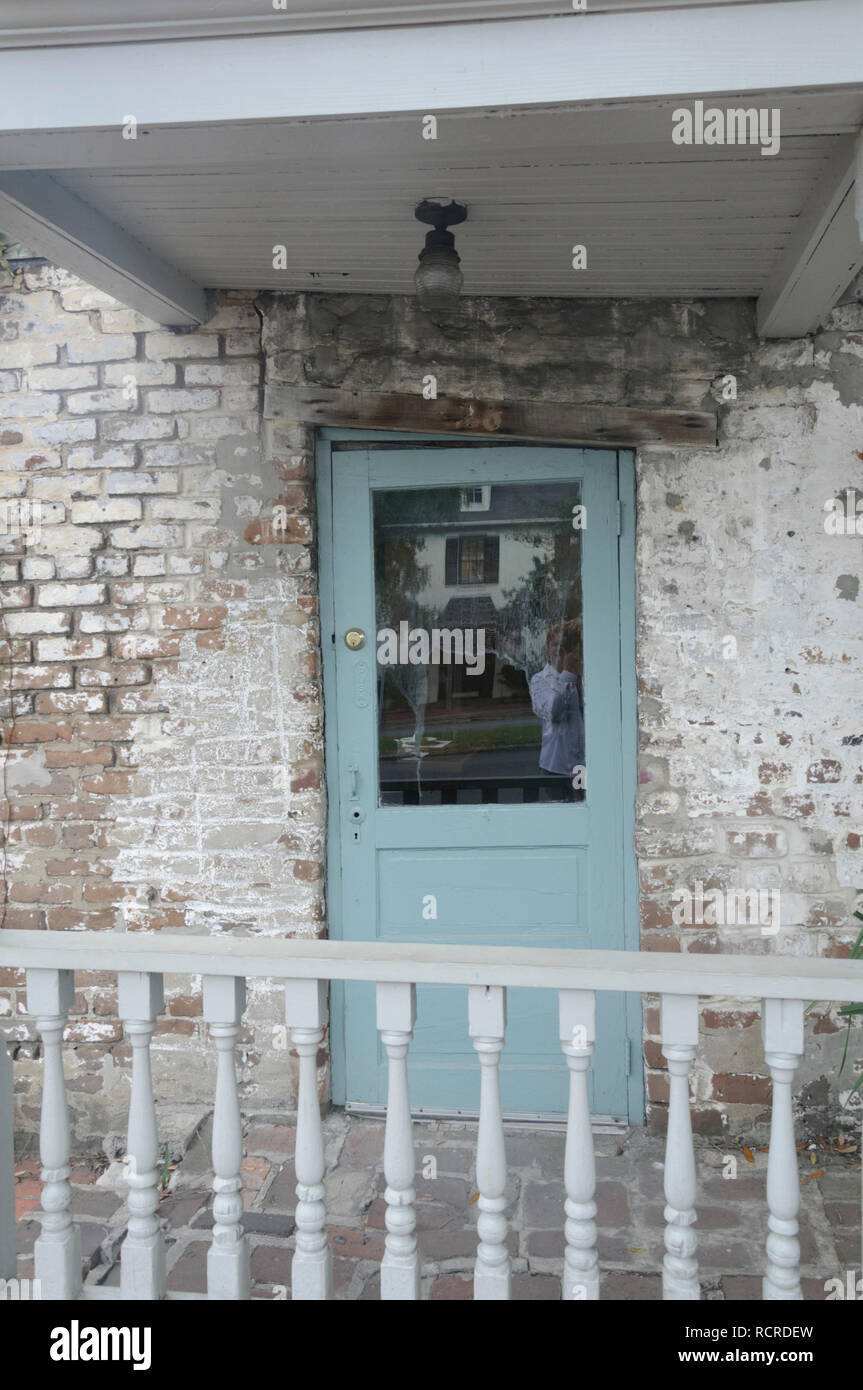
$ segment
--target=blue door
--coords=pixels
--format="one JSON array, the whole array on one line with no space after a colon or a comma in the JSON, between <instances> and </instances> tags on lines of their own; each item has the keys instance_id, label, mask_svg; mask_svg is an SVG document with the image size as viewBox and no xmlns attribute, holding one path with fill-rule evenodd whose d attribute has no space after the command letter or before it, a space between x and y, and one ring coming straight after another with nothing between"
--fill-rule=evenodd
<instances>
[{"instance_id":1,"label":"blue door","mask_svg":"<svg viewBox=\"0 0 863 1390\"><path fill-rule=\"evenodd\" d=\"M327 663L328 782L330 801L330 931L341 939L582 948L624 948L624 795L633 796L622 748L618 472L617 452L514 445L355 443L323 448L320 492L326 568L323 616ZM410 1057L411 1104L427 1114L477 1111L479 1070L467 1031L466 990L430 985L418 988L418 1019ZM560 1049L554 991L510 989L507 1040L501 1068L502 1102L506 1115L557 1115L566 1111L568 1074ZM350 984L340 989L332 1021L344 1102L374 1108L386 1100L386 1066L375 1028L374 985ZM591 1104L595 1114L621 1119L628 1117L626 997L601 995Z\"/></svg>"}]
</instances>

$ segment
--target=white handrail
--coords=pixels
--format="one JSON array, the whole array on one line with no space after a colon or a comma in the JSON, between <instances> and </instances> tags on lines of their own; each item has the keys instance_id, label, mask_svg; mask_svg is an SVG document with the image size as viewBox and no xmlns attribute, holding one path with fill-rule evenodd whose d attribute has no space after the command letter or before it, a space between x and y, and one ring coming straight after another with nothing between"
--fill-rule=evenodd
<instances>
[{"instance_id":1,"label":"white handrail","mask_svg":"<svg viewBox=\"0 0 863 1390\"><path fill-rule=\"evenodd\" d=\"M124 934L111 932L39 932L0 930L0 967L87 970L134 970L146 972L305 979L607 990L671 994L730 995L734 997L863 1002L863 961L837 958L805 960L790 956L700 955L618 951L334 941L211 935Z\"/></svg>"}]
</instances>

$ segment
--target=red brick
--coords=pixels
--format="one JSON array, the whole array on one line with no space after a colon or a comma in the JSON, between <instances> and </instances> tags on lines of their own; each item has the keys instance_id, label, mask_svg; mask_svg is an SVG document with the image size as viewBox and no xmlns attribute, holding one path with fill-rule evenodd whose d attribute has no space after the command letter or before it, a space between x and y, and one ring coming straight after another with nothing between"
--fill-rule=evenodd
<instances>
[{"instance_id":1,"label":"red brick","mask_svg":"<svg viewBox=\"0 0 863 1390\"><path fill-rule=\"evenodd\" d=\"M106 706L105 696L97 692L72 691L49 694L43 693L37 694L35 701L35 714L68 713L104 713Z\"/></svg>"},{"instance_id":2,"label":"red brick","mask_svg":"<svg viewBox=\"0 0 863 1390\"><path fill-rule=\"evenodd\" d=\"M47 768L56 768L111 765L114 758L114 751L110 745L104 744L91 747L87 749L70 749L50 746L45 749L45 760Z\"/></svg>"},{"instance_id":3,"label":"red brick","mask_svg":"<svg viewBox=\"0 0 863 1390\"><path fill-rule=\"evenodd\" d=\"M9 744L48 743L58 740L71 741L74 736L73 725L64 721L38 721L26 719L18 722L9 731L7 736Z\"/></svg>"},{"instance_id":4,"label":"red brick","mask_svg":"<svg viewBox=\"0 0 863 1390\"><path fill-rule=\"evenodd\" d=\"M155 660L180 657L181 640L179 636L158 638L148 634L129 634L114 639L114 655L120 660L134 660L139 657Z\"/></svg>"},{"instance_id":5,"label":"red brick","mask_svg":"<svg viewBox=\"0 0 863 1390\"><path fill-rule=\"evenodd\" d=\"M134 899L135 890L133 886L113 882L95 881L86 881L83 887L83 897L86 903L98 903L111 904Z\"/></svg>"},{"instance_id":6,"label":"red brick","mask_svg":"<svg viewBox=\"0 0 863 1390\"><path fill-rule=\"evenodd\" d=\"M111 795L127 793L131 790L132 774L118 771L111 771L86 777L81 782L81 789L86 793Z\"/></svg>"},{"instance_id":7,"label":"red brick","mask_svg":"<svg viewBox=\"0 0 863 1390\"><path fill-rule=\"evenodd\" d=\"M716 933L703 933L696 937L687 937L687 953L704 954L721 954L721 947Z\"/></svg>"},{"instance_id":8,"label":"red brick","mask_svg":"<svg viewBox=\"0 0 863 1390\"><path fill-rule=\"evenodd\" d=\"M37 640L37 655L65 661L94 660L103 658L107 651L106 638L99 636L69 638L55 637L42 637Z\"/></svg>"},{"instance_id":9,"label":"red brick","mask_svg":"<svg viewBox=\"0 0 863 1390\"><path fill-rule=\"evenodd\" d=\"M21 832L21 841L29 846L46 848L53 846L56 842L56 832L53 826L46 824L35 824L27 827Z\"/></svg>"},{"instance_id":10,"label":"red brick","mask_svg":"<svg viewBox=\"0 0 863 1390\"><path fill-rule=\"evenodd\" d=\"M227 616L227 609L221 605L210 609L194 606L170 607L163 611L161 619L162 627L181 630L196 630L213 629L222 626Z\"/></svg>"},{"instance_id":11,"label":"red brick","mask_svg":"<svg viewBox=\"0 0 863 1390\"><path fill-rule=\"evenodd\" d=\"M73 902L76 894L76 890L73 884L57 882L49 883L43 881L38 883L26 883L18 882L11 885L9 895L11 901L26 903L40 903L44 904Z\"/></svg>"},{"instance_id":12,"label":"red brick","mask_svg":"<svg viewBox=\"0 0 863 1390\"><path fill-rule=\"evenodd\" d=\"M644 1056L647 1067L656 1070L663 1070L666 1066L666 1060L662 1051L660 1043L650 1039L645 1039L643 1046Z\"/></svg>"},{"instance_id":13,"label":"red brick","mask_svg":"<svg viewBox=\"0 0 863 1390\"><path fill-rule=\"evenodd\" d=\"M651 951L671 953L680 953L680 943L675 937L654 934L642 936L641 949L645 951Z\"/></svg>"},{"instance_id":14,"label":"red brick","mask_svg":"<svg viewBox=\"0 0 863 1390\"><path fill-rule=\"evenodd\" d=\"M710 1029L737 1029L749 1027L760 1022L760 1015L758 1011L752 1010L722 1010L714 1008L708 1008L703 1011L702 1018L704 1027Z\"/></svg>"},{"instance_id":15,"label":"red brick","mask_svg":"<svg viewBox=\"0 0 863 1390\"><path fill-rule=\"evenodd\" d=\"M200 582L197 589L198 597L204 602L221 599L242 599L248 596L248 585L232 581L208 579Z\"/></svg>"},{"instance_id":16,"label":"red brick","mask_svg":"<svg viewBox=\"0 0 863 1390\"><path fill-rule=\"evenodd\" d=\"M741 1074L729 1074L715 1073L712 1079L712 1094L715 1099L731 1103L764 1104L769 1102L771 1095L771 1082L765 1077Z\"/></svg>"},{"instance_id":17,"label":"red brick","mask_svg":"<svg viewBox=\"0 0 863 1390\"><path fill-rule=\"evenodd\" d=\"M282 545L293 544L305 544L312 540L312 523L309 517L288 514L286 521L286 526L273 530L272 518L259 519L249 523L244 532L244 539L247 544L255 545L270 544Z\"/></svg>"},{"instance_id":18,"label":"red brick","mask_svg":"<svg viewBox=\"0 0 863 1390\"><path fill-rule=\"evenodd\" d=\"M83 874L110 875L110 866L97 860L81 860L66 859L62 860L48 860L45 871L50 875L58 875L63 876L71 874Z\"/></svg>"},{"instance_id":19,"label":"red brick","mask_svg":"<svg viewBox=\"0 0 863 1390\"><path fill-rule=\"evenodd\" d=\"M78 673L78 682L81 688L131 686L145 684L150 680L150 666L139 662L130 662L121 664L114 663L109 670L93 667L82 667Z\"/></svg>"},{"instance_id":20,"label":"red brick","mask_svg":"<svg viewBox=\"0 0 863 1390\"><path fill-rule=\"evenodd\" d=\"M317 881L322 876L322 865L319 861L300 859L295 859L292 864L292 871L295 879L302 881L311 882Z\"/></svg>"},{"instance_id":21,"label":"red brick","mask_svg":"<svg viewBox=\"0 0 863 1390\"><path fill-rule=\"evenodd\" d=\"M188 925L186 914L177 910L167 909L156 911L147 911L142 909L138 914L128 913L128 930L144 930L155 931L167 928L184 927Z\"/></svg>"},{"instance_id":22,"label":"red brick","mask_svg":"<svg viewBox=\"0 0 863 1390\"><path fill-rule=\"evenodd\" d=\"M118 605L139 607L155 604L168 604L181 600L184 595L184 584L175 580L153 579L134 579L120 581L114 584L113 589L114 600Z\"/></svg>"},{"instance_id":23,"label":"red brick","mask_svg":"<svg viewBox=\"0 0 863 1390\"><path fill-rule=\"evenodd\" d=\"M809 765L806 774L807 783L823 784L840 782L842 773L842 766L839 761L832 759L820 759Z\"/></svg>"},{"instance_id":24,"label":"red brick","mask_svg":"<svg viewBox=\"0 0 863 1390\"><path fill-rule=\"evenodd\" d=\"M97 848L97 849L107 848L107 838L104 826L83 821L79 823L70 823L61 827L61 836L64 846L73 850Z\"/></svg>"},{"instance_id":25,"label":"red brick","mask_svg":"<svg viewBox=\"0 0 863 1390\"><path fill-rule=\"evenodd\" d=\"M672 907L650 897L642 896L640 903L640 915L642 931L652 931L673 928Z\"/></svg>"},{"instance_id":26,"label":"red brick","mask_svg":"<svg viewBox=\"0 0 863 1390\"><path fill-rule=\"evenodd\" d=\"M88 911L76 908L49 909L48 922L50 930L112 930L116 924L116 915L112 910L96 911Z\"/></svg>"},{"instance_id":27,"label":"red brick","mask_svg":"<svg viewBox=\"0 0 863 1390\"><path fill-rule=\"evenodd\" d=\"M108 808L104 802L89 801L82 798L73 798L67 801L53 803L51 810L52 816L58 819L89 820L97 820L108 814Z\"/></svg>"},{"instance_id":28,"label":"red brick","mask_svg":"<svg viewBox=\"0 0 863 1390\"><path fill-rule=\"evenodd\" d=\"M291 791L296 792L319 787L321 783L321 774L319 768L315 767L302 768L299 764L295 764L291 779Z\"/></svg>"},{"instance_id":29,"label":"red brick","mask_svg":"<svg viewBox=\"0 0 863 1390\"><path fill-rule=\"evenodd\" d=\"M101 1043L106 1044L122 1040L123 1034L123 1028L121 1023L117 1021L95 1021L91 1019L86 1019L79 1022L69 1024L66 1034L66 1040L71 1043ZM93 1078L98 1083L94 1088L85 1087L81 1089L92 1089L96 1090L101 1087L102 1077Z\"/></svg>"},{"instance_id":30,"label":"red brick","mask_svg":"<svg viewBox=\"0 0 863 1390\"><path fill-rule=\"evenodd\" d=\"M650 1102L668 1103L669 1097L669 1079L667 1073L647 1072L647 1095Z\"/></svg>"},{"instance_id":31,"label":"red brick","mask_svg":"<svg viewBox=\"0 0 863 1390\"><path fill-rule=\"evenodd\" d=\"M106 718L89 721L82 721L77 727L77 732L82 740L97 742L111 742L129 740L133 737L134 724L131 720L111 718Z\"/></svg>"},{"instance_id":32,"label":"red brick","mask_svg":"<svg viewBox=\"0 0 863 1390\"><path fill-rule=\"evenodd\" d=\"M108 971L89 970L75 972L76 984L82 988L112 988L116 986L116 973Z\"/></svg>"},{"instance_id":33,"label":"red brick","mask_svg":"<svg viewBox=\"0 0 863 1390\"><path fill-rule=\"evenodd\" d=\"M34 909L12 908L7 906L5 912L3 923L4 928L10 930L44 930L46 926L46 917L44 912Z\"/></svg>"},{"instance_id":34,"label":"red brick","mask_svg":"<svg viewBox=\"0 0 863 1390\"><path fill-rule=\"evenodd\" d=\"M202 995L184 994L174 996L169 999L167 1009L169 1016L188 1018L201 1016L203 1011L203 1000Z\"/></svg>"},{"instance_id":35,"label":"red brick","mask_svg":"<svg viewBox=\"0 0 863 1390\"><path fill-rule=\"evenodd\" d=\"M112 1016L116 1015L118 1004L117 990L113 989L104 991L94 991L91 1000L93 1013L98 1016Z\"/></svg>"}]
</instances>

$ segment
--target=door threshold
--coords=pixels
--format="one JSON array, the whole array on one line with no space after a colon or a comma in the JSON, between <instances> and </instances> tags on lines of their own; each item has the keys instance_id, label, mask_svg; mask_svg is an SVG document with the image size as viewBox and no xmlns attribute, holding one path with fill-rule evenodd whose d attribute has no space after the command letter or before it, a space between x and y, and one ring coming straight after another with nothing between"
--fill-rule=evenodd
<instances>
[{"instance_id":1,"label":"door threshold","mask_svg":"<svg viewBox=\"0 0 863 1390\"><path fill-rule=\"evenodd\" d=\"M539 1126L550 1129L566 1130L566 1116L542 1113L530 1114L505 1112L502 1116L503 1121L512 1127L523 1127L532 1128ZM478 1122L479 1114L478 1110L435 1108L412 1108L411 1113L413 1119L429 1121L440 1119ZM591 1119L591 1127L594 1134L614 1134L626 1132L630 1127L628 1122L607 1115L593 1115ZM349 1114L374 1118L386 1117L386 1105L351 1102L345 1104L344 1109Z\"/></svg>"}]
</instances>

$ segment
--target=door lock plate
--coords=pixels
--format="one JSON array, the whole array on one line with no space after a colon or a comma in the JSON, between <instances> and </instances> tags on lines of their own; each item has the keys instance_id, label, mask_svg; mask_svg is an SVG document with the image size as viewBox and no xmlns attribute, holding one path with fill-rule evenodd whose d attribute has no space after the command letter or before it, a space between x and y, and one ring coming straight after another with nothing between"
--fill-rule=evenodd
<instances>
[{"instance_id":1,"label":"door lock plate","mask_svg":"<svg viewBox=\"0 0 863 1390\"><path fill-rule=\"evenodd\" d=\"M355 651L360 649L364 646L366 638L364 632L355 628L351 628L344 635L344 640L347 647L351 650Z\"/></svg>"}]
</instances>

